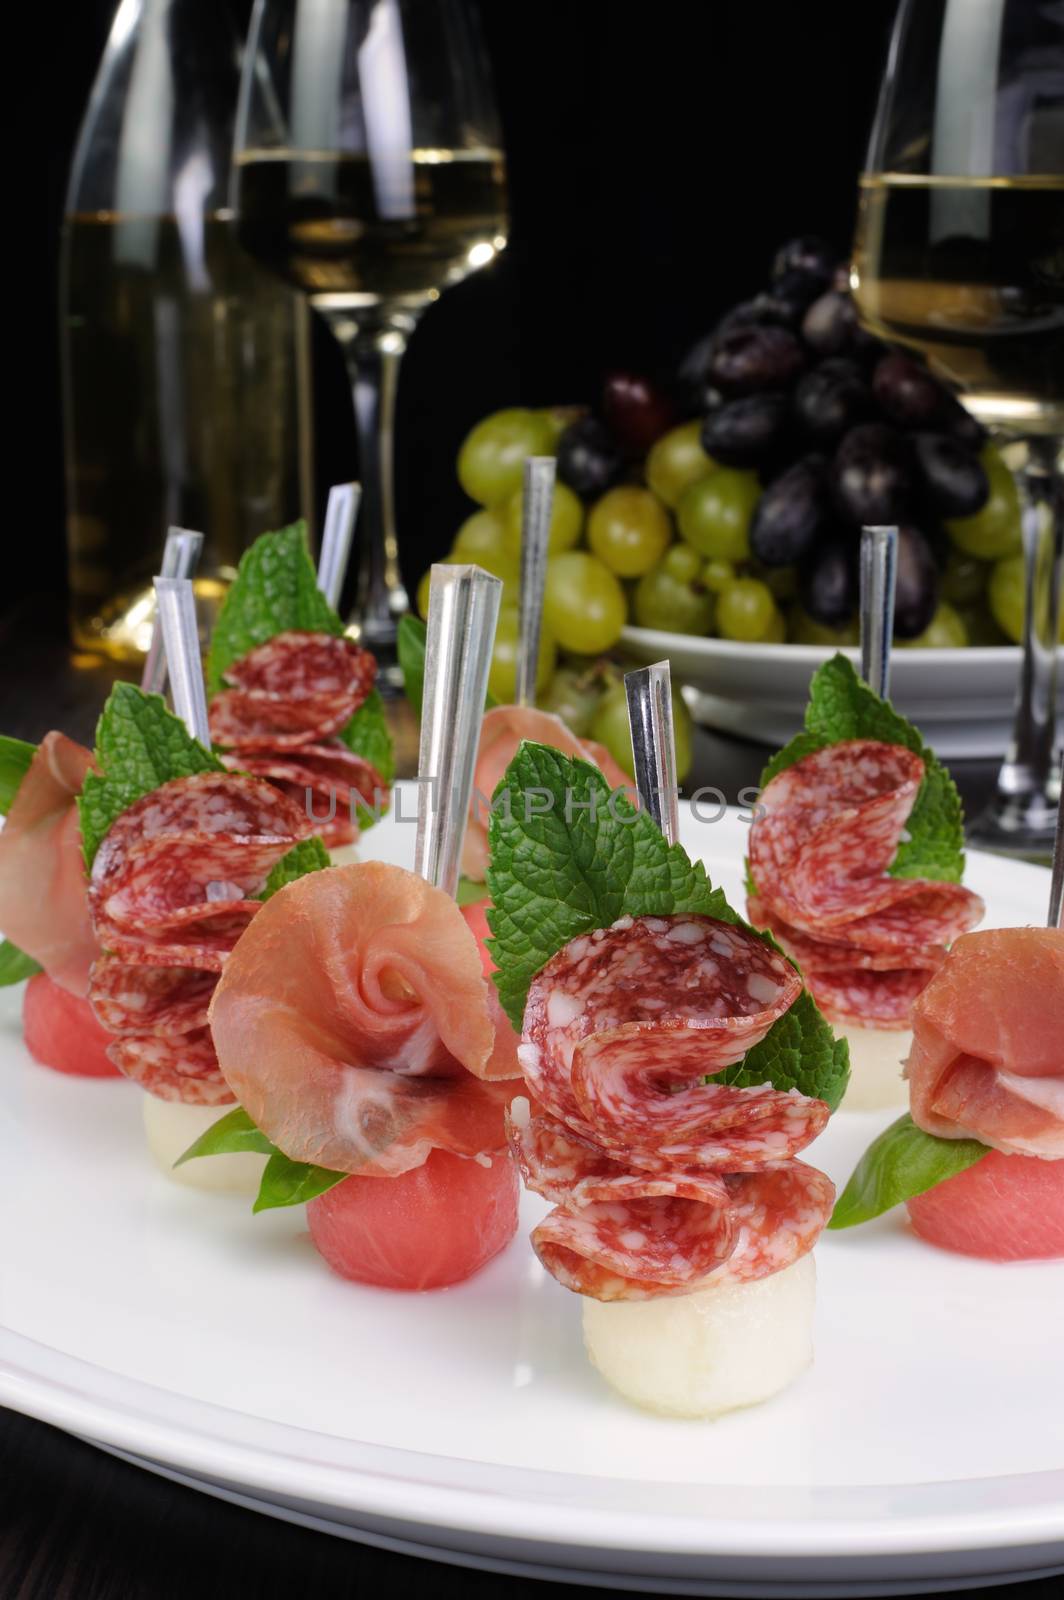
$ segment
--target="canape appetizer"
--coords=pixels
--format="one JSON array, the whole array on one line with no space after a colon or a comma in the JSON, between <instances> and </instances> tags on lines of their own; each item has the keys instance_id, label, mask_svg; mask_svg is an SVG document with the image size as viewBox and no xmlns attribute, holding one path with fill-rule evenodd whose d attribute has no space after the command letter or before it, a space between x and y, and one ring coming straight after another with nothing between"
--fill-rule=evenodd
<instances>
[{"instance_id":1,"label":"canape appetizer","mask_svg":"<svg viewBox=\"0 0 1064 1600\"><path fill-rule=\"evenodd\" d=\"M846 1086L847 1046L835 1041L789 959L740 920L679 845L669 845L649 815L613 794L599 770L545 747L525 743L503 778L509 803L493 810L488 884L499 997L522 1037L519 1055L528 1097L515 1103L510 1122L511 1143L527 1185L555 1205L531 1237L539 1260L558 1283L582 1296L584 1336L590 1358L613 1388L640 1406L672 1416L707 1417L766 1399L789 1383L811 1360L815 1273L810 1253L831 1211L835 1191L825 1175L795 1158L823 1127Z\"/></svg>"},{"instance_id":2,"label":"canape appetizer","mask_svg":"<svg viewBox=\"0 0 1064 1600\"><path fill-rule=\"evenodd\" d=\"M231 957L211 1005L211 1027L222 1074L241 1106L189 1150L185 1159L213 1156L250 1140L270 1156L255 1209L306 1201L311 1236L330 1265L349 1280L397 1290L437 1289L466 1279L503 1249L516 1231L518 1185L506 1141L504 1115L518 1072L515 1036L485 975L486 958L454 897L500 582L471 567L434 567L428 644L434 669L422 725L416 873L374 861L333 868L284 889L245 932Z\"/></svg>"},{"instance_id":3,"label":"canape appetizer","mask_svg":"<svg viewBox=\"0 0 1064 1600\"><path fill-rule=\"evenodd\" d=\"M946 1249L994 1261L1031 1260L1064 1256L1064 931L1025 927L973 932L960 937L916 1001L912 1014L914 1039L906 1068L911 1109L870 1146L838 1202L830 1227L841 1228L863 1222L905 1202L913 1230L924 1240Z\"/></svg>"},{"instance_id":4,"label":"canape appetizer","mask_svg":"<svg viewBox=\"0 0 1064 1600\"><path fill-rule=\"evenodd\" d=\"M0 980L4 985L28 979L22 1004L25 1044L36 1060L61 1072L90 1077L116 1076L118 1070L107 1055L108 1036L97 1020L87 997L90 969L99 952L89 908L77 800L93 760L90 752L58 731L49 732L37 747L13 739L0 740L6 822L0 837L0 926L7 938L0 950Z\"/></svg>"},{"instance_id":5,"label":"canape appetizer","mask_svg":"<svg viewBox=\"0 0 1064 1600\"><path fill-rule=\"evenodd\" d=\"M207 664L211 740L226 767L268 780L302 806L330 851L348 850L385 805L394 771L391 743L375 684L377 664L372 654L344 636L344 624L319 588L302 523L260 537L242 559L219 616Z\"/></svg>"},{"instance_id":6,"label":"canape appetizer","mask_svg":"<svg viewBox=\"0 0 1064 1600\"><path fill-rule=\"evenodd\" d=\"M952 781L913 727L859 679L845 657L837 655L814 675L805 728L765 769L756 815L749 832L748 915L798 963L822 1012L849 1042L853 1074L846 1107L859 1110L905 1102L901 1068L911 1045L910 1017L914 1002L945 958L950 943L982 919L983 901L960 883L964 865L961 805Z\"/></svg>"}]
</instances>

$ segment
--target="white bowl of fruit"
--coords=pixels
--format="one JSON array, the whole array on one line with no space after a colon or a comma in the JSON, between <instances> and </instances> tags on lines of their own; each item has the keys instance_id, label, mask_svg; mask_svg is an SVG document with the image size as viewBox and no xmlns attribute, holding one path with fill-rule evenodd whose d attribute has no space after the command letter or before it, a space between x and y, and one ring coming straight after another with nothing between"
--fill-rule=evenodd
<instances>
[{"instance_id":1,"label":"white bowl of fruit","mask_svg":"<svg viewBox=\"0 0 1064 1600\"><path fill-rule=\"evenodd\" d=\"M458 454L458 479L479 507L459 529L449 559L479 561L507 582L494 671L497 697L512 698L523 459L530 454L556 454L558 471L545 604L540 688L546 705L559 664L566 670L552 697L568 705L590 659L615 651L644 662L668 656L700 720L776 744L800 725L810 675L830 652L857 645L857 556L862 523L893 523L901 528L892 691L900 707L952 755L999 755L1007 742L1024 608L1019 499L1008 464L977 423L920 362L875 340L859 326L842 267L820 240L799 238L778 252L768 289L731 310L689 352L670 386L625 373L607 378L598 411L512 409L488 416L471 431Z\"/></svg>"}]
</instances>

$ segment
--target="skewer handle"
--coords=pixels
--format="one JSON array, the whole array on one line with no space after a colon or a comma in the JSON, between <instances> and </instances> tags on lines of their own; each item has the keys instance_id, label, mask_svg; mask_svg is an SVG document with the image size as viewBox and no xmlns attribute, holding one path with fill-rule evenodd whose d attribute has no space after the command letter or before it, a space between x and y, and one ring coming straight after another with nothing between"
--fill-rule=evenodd
<instances>
[{"instance_id":1,"label":"skewer handle","mask_svg":"<svg viewBox=\"0 0 1064 1600\"><path fill-rule=\"evenodd\" d=\"M897 566L898 526L865 526L862 530L860 565L860 620L861 674L867 684L882 698L887 698L889 687Z\"/></svg>"},{"instance_id":2,"label":"skewer handle","mask_svg":"<svg viewBox=\"0 0 1064 1600\"><path fill-rule=\"evenodd\" d=\"M679 836L678 790L669 662L663 661L625 674L625 683L637 789L642 805L651 815L669 844L677 843Z\"/></svg>"},{"instance_id":3,"label":"skewer handle","mask_svg":"<svg viewBox=\"0 0 1064 1600\"><path fill-rule=\"evenodd\" d=\"M361 498L361 485L357 482L335 484L330 488L317 573L317 586L334 610L338 609L350 557L354 530Z\"/></svg>"},{"instance_id":4,"label":"skewer handle","mask_svg":"<svg viewBox=\"0 0 1064 1600\"><path fill-rule=\"evenodd\" d=\"M502 587L502 581L473 565L436 564L432 567L425 656L425 689L422 709L415 870L422 878L453 896L457 890L462 846L472 792L473 776Z\"/></svg>"},{"instance_id":5,"label":"skewer handle","mask_svg":"<svg viewBox=\"0 0 1064 1600\"><path fill-rule=\"evenodd\" d=\"M1054 844L1048 917L1048 927L1053 928L1061 928L1064 923L1064 756L1061 758L1061 784Z\"/></svg>"},{"instance_id":6,"label":"skewer handle","mask_svg":"<svg viewBox=\"0 0 1064 1600\"><path fill-rule=\"evenodd\" d=\"M171 525L167 532L160 575L165 578L192 579L198 566L204 540L203 533ZM145 693L164 693L167 679L166 655L156 612L151 641L142 672L141 687Z\"/></svg>"},{"instance_id":7,"label":"skewer handle","mask_svg":"<svg viewBox=\"0 0 1064 1600\"><path fill-rule=\"evenodd\" d=\"M175 711L192 737L209 750L211 744L192 582L187 579L157 577L155 583L158 612Z\"/></svg>"},{"instance_id":8,"label":"skewer handle","mask_svg":"<svg viewBox=\"0 0 1064 1600\"><path fill-rule=\"evenodd\" d=\"M523 706L533 706L535 701L550 530L555 485L556 465L554 457L527 457L524 464L519 612L519 638L516 677L516 702Z\"/></svg>"}]
</instances>

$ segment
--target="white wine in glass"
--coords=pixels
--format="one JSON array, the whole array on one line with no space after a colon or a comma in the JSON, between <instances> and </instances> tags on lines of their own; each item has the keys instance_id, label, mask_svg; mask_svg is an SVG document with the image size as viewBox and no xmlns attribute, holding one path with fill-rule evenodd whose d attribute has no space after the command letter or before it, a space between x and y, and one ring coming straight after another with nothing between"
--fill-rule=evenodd
<instances>
[{"instance_id":1,"label":"white wine in glass","mask_svg":"<svg viewBox=\"0 0 1064 1600\"><path fill-rule=\"evenodd\" d=\"M1019 458L1026 565L1023 662L1014 739L999 777L996 799L971 830L976 843L1034 856L1050 849L1060 792L1054 756L1059 612L1064 555L1061 456L1064 439L1064 7L1025 0L901 0L861 190L851 276L858 309L872 332L920 351L976 418Z\"/></svg>"},{"instance_id":2,"label":"white wine in glass","mask_svg":"<svg viewBox=\"0 0 1064 1600\"><path fill-rule=\"evenodd\" d=\"M253 257L307 295L342 347L352 387L363 491L354 622L362 640L387 655L408 602L399 574L393 486L393 415L399 362L416 320L444 289L491 262L506 243L504 164L488 69L469 0L256 0L244 68L234 161L233 197L241 244Z\"/></svg>"}]
</instances>

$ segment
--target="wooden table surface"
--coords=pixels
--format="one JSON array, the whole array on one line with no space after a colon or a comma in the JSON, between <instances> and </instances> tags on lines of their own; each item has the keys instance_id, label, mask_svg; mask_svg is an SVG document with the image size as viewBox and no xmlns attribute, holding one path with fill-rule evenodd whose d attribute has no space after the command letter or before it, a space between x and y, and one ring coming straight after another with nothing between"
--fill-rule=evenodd
<instances>
[{"instance_id":1,"label":"wooden table surface","mask_svg":"<svg viewBox=\"0 0 1064 1600\"><path fill-rule=\"evenodd\" d=\"M515 1600L575 1597L596 1591L493 1576L387 1553L281 1523L167 1482L31 1419L0 1410L0 1600L263 1600L308 1595L317 1600L396 1593L476 1599L503 1593ZM113 671L106 664L70 654L53 606L45 598L29 603L0 630L0 731L34 741L55 725L87 743ZM715 784L733 800L742 786L755 782L766 752L759 745L699 731L692 783ZM983 801L993 780L992 763L961 763L954 770L970 808ZM1045 1579L993 1591L1020 1600L1059 1600L1059 1580Z\"/></svg>"}]
</instances>

